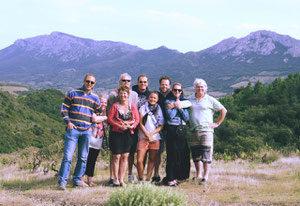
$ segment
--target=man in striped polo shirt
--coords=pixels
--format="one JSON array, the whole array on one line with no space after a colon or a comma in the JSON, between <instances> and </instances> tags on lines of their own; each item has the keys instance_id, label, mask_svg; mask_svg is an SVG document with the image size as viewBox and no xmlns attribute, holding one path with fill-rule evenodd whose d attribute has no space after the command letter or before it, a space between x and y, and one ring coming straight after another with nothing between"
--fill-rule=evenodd
<instances>
[{"instance_id":1,"label":"man in striped polo shirt","mask_svg":"<svg viewBox=\"0 0 300 206\"><path fill-rule=\"evenodd\" d=\"M78 153L76 166L73 175L73 186L83 187L87 185L81 181L81 178L84 174L86 168L86 164L89 150L89 144L91 136L91 132L92 118L93 113L101 113L100 105L100 101L97 95L92 92L92 90L96 82L95 76L91 74L87 74L84 79L82 87L76 90L73 90L67 94L63 103L61 107L61 113L63 118L67 125L67 126L64 144L64 155L59 172L59 190L65 190L68 178L70 171L72 159L77 145L78 143Z\"/></svg>"}]
</instances>

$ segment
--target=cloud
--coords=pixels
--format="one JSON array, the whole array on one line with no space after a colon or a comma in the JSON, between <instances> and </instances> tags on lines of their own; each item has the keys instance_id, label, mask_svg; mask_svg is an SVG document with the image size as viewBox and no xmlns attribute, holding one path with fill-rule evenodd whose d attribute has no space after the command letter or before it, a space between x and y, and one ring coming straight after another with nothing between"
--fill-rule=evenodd
<instances>
[{"instance_id":1,"label":"cloud","mask_svg":"<svg viewBox=\"0 0 300 206\"><path fill-rule=\"evenodd\" d=\"M102 13L106 13L110 14L117 13L118 9L114 8L115 7L103 6L98 6L92 5L94 6L90 6L89 9L91 12L100 13L98 12Z\"/></svg>"}]
</instances>

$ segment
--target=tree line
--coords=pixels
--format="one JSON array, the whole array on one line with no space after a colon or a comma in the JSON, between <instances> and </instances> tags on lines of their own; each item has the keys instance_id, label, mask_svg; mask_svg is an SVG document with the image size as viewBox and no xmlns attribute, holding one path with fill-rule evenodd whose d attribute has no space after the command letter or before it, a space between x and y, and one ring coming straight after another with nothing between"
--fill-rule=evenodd
<instances>
[{"instance_id":1,"label":"tree line","mask_svg":"<svg viewBox=\"0 0 300 206\"><path fill-rule=\"evenodd\" d=\"M290 74L286 79L277 79L269 85L265 85L258 81L253 87L250 82L246 87L242 87L234 90L233 94L219 99L228 111L225 122L219 128L215 130L215 142L214 150L218 153L227 153L239 155L246 153L251 154L265 148L270 148L287 152L295 151L300 148L300 73ZM42 148L63 139L65 125L61 119L59 110L64 98L64 94L58 90L52 89L34 91L25 95L19 95L18 99L6 92L0 91L0 127L1 131L0 146L0 153L10 153L31 146Z\"/></svg>"}]
</instances>

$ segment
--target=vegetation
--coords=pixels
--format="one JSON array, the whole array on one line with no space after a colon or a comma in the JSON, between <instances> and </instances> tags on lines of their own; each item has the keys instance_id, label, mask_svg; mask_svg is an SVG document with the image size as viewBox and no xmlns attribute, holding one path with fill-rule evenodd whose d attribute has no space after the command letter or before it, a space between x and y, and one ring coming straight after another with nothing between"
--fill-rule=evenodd
<instances>
[{"instance_id":1,"label":"vegetation","mask_svg":"<svg viewBox=\"0 0 300 206\"><path fill-rule=\"evenodd\" d=\"M25 96L19 96L18 101L23 104L36 111L36 112L40 112L45 114L49 117L57 121L62 122L63 122L61 117L60 110L61 103L63 102L64 98L65 95L61 92L55 89L48 89L44 90L38 90L37 92L31 93Z\"/></svg>"},{"instance_id":2,"label":"vegetation","mask_svg":"<svg viewBox=\"0 0 300 206\"><path fill-rule=\"evenodd\" d=\"M228 113L225 121L220 128L216 129L215 152L236 154L241 155L243 152L249 154L263 150L279 150L283 153L299 150L300 146L300 73L289 75L285 80L277 79L269 85L264 85L258 81L253 88L250 82L247 87L243 87L235 90L233 95L225 97L221 101L227 109Z\"/></svg>"},{"instance_id":3,"label":"vegetation","mask_svg":"<svg viewBox=\"0 0 300 206\"><path fill-rule=\"evenodd\" d=\"M299 151L300 145L300 73L289 75L285 80L277 79L269 85L264 85L259 81L253 86L249 83L247 87L242 87L234 91L233 95L227 96L220 100L224 104L228 111L226 120L219 128L215 130L215 158L218 159L230 160L239 157L243 159L252 159L263 158L257 154L262 152L270 158L271 151L275 150L279 150L283 153L288 153L292 151ZM52 89L40 90L16 98L6 92L0 91L0 119L2 123L0 126L1 131L0 148L0 153L8 153L31 146L42 148L62 139L64 132L64 125L59 112L60 106L64 98L64 94L58 90Z\"/></svg>"},{"instance_id":4,"label":"vegetation","mask_svg":"<svg viewBox=\"0 0 300 206\"><path fill-rule=\"evenodd\" d=\"M185 194L181 192L159 187L149 183L142 184L130 185L127 187L125 187L111 194L110 198L105 205L112 206L162 206L167 205L167 206L171 205L178 206L183 205L181 206L187 205L187 198Z\"/></svg>"},{"instance_id":5,"label":"vegetation","mask_svg":"<svg viewBox=\"0 0 300 206\"><path fill-rule=\"evenodd\" d=\"M59 108L61 103L57 103L60 101L62 93L59 96L58 91L53 92L52 90L45 90L45 91L34 93L25 97L16 98L7 92L0 91L0 128L1 132L0 145L0 153L9 153L32 146L40 148L54 143L58 140L62 139L64 131L64 125L60 119L58 121L59 109L54 112L54 108ZM37 101L38 98L34 99L37 95L41 98L46 94L48 94L47 98L43 102Z\"/></svg>"}]
</instances>

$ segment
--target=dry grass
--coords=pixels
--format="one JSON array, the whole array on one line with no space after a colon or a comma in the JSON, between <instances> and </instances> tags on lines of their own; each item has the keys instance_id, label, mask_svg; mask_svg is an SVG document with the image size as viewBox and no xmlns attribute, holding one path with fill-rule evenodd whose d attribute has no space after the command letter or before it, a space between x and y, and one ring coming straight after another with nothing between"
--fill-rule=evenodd
<instances>
[{"instance_id":1,"label":"dry grass","mask_svg":"<svg viewBox=\"0 0 300 206\"><path fill-rule=\"evenodd\" d=\"M17 91L28 91L28 88L24 87L10 86L0 86L0 89L4 91L8 91L10 93L15 96L18 96L18 94L14 92Z\"/></svg>"},{"instance_id":2,"label":"dry grass","mask_svg":"<svg viewBox=\"0 0 300 206\"><path fill-rule=\"evenodd\" d=\"M208 184L204 186L190 180L181 183L178 189L188 195L189 199L189 205L300 205L300 157L291 157L289 158L282 158L271 164L265 164L249 162L240 160L232 162L214 161L212 170ZM49 173L45 176L41 170L34 173L26 171L19 171L17 165L9 166L2 166L0 173L0 205L102 205L109 197L109 193L117 189L106 186L106 182L108 179L108 172L107 165L97 164L97 174L95 178L96 187L80 189L74 188L70 185L67 186L67 191L59 191L56 189L57 185L57 177L54 177L54 173ZM192 167L191 178L195 175L194 167Z\"/></svg>"}]
</instances>

